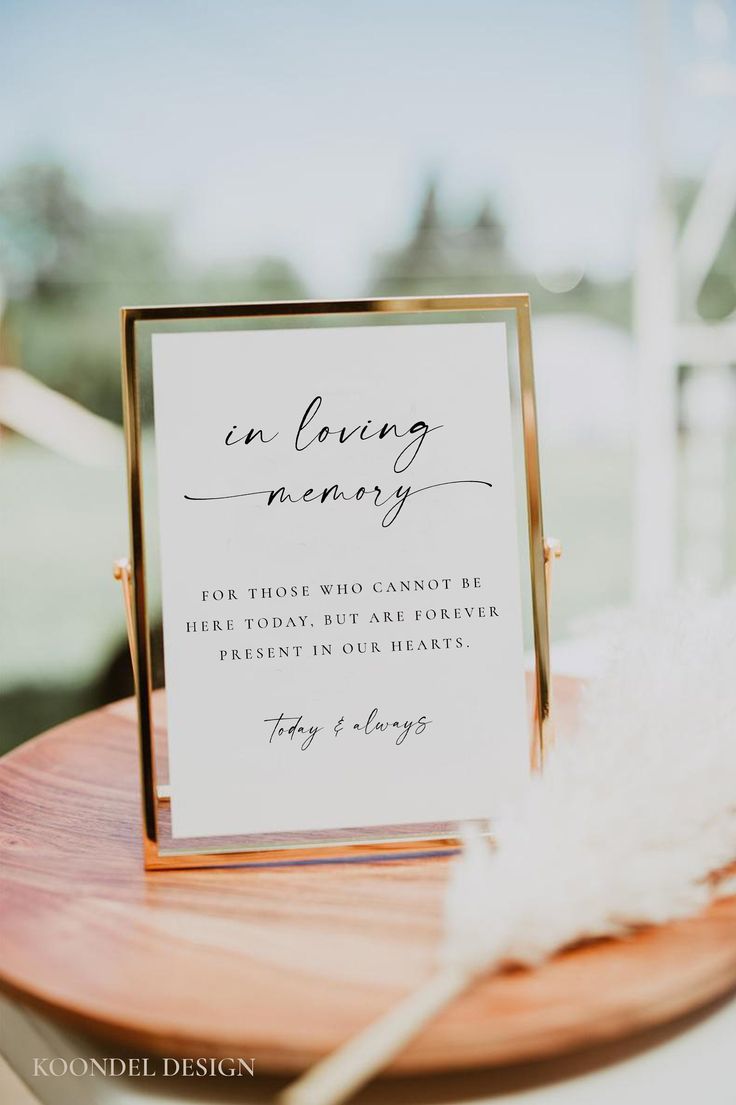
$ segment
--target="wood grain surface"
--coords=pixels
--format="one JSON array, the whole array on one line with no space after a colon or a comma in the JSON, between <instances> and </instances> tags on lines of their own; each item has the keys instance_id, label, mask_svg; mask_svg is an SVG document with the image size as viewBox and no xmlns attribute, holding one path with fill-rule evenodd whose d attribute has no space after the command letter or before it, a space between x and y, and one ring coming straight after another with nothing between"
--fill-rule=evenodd
<instances>
[{"instance_id":1,"label":"wood grain surface","mask_svg":"<svg viewBox=\"0 0 736 1105\"><path fill-rule=\"evenodd\" d=\"M0 761L0 984L5 990L78 1027L142 1051L174 1055L255 1057L261 1070L295 1071L324 1055L426 977L432 966L448 859L395 860L270 868L143 872L141 855L134 705L126 701L77 719L24 745ZM505 1063L572 1050L662 1022L706 1002L736 984L736 900L731 898L695 920L646 931L624 942L603 941L564 953L539 970L507 972L482 981L449 1008L395 1061L392 1071L418 1072ZM579 689L573 680L557 680L556 693L563 733Z\"/></svg>"}]
</instances>

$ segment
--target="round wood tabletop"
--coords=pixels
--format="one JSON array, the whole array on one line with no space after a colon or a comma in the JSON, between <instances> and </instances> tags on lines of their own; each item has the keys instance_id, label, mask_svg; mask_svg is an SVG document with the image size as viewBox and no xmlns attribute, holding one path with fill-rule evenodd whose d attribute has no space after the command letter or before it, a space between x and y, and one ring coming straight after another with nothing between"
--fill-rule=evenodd
<instances>
[{"instance_id":1,"label":"round wood tabletop","mask_svg":"<svg viewBox=\"0 0 736 1105\"><path fill-rule=\"evenodd\" d=\"M449 859L433 858L266 868L144 872L142 864L134 705L128 700L74 720L18 748L0 761L0 898L1 902L0 983L5 990L76 1026L141 1051L173 1055L254 1057L262 1070L295 1071L323 1056L428 976L439 932L442 897ZM721 902L701 918L646 931L629 940L600 942L566 952L538 970L506 972L481 981L438 1017L395 1062L391 1069L416 1072L503 1063L553 1054L610 1039L662 1022L708 1001L736 984L736 899ZM574 708L578 686L572 679L556 682L556 700L561 726Z\"/></svg>"}]
</instances>

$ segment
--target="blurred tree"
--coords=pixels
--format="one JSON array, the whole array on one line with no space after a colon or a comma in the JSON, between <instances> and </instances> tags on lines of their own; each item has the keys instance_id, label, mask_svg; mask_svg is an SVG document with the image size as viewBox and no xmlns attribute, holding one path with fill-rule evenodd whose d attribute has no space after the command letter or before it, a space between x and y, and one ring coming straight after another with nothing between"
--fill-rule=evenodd
<instances>
[{"instance_id":1,"label":"blurred tree","mask_svg":"<svg viewBox=\"0 0 736 1105\"><path fill-rule=\"evenodd\" d=\"M15 167L0 183L0 263L11 297L19 294L49 298L64 292L79 273L85 244L91 226L92 216L70 175L60 166L46 163L31 163Z\"/></svg>"},{"instance_id":2,"label":"blurred tree","mask_svg":"<svg viewBox=\"0 0 736 1105\"><path fill-rule=\"evenodd\" d=\"M697 310L700 316L706 321L721 321L736 311L736 215L731 220L709 272L698 295ZM680 181L677 187L677 210L680 224L684 223L698 189L697 183L693 181Z\"/></svg>"},{"instance_id":3,"label":"blurred tree","mask_svg":"<svg viewBox=\"0 0 736 1105\"><path fill-rule=\"evenodd\" d=\"M433 176L427 182L418 210L413 230L405 244L383 255L377 265L371 288L373 294L409 294L413 292L448 293L478 290L500 290L504 282L507 290L514 265L505 247L505 232L502 222L486 198L468 225L457 225L441 211L438 200L438 184Z\"/></svg>"},{"instance_id":4,"label":"blurred tree","mask_svg":"<svg viewBox=\"0 0 736 1105\"><path fill-rule=\"evenodd\" d=\"M159 214L98 210L87 203L71 175L61 166L45 163L30 163L13 168L0 182L0 279L9 300L3 347L21 366L52 387L107 418L118 421L121 417L118 311L121 305L169 302L238 301L302 297L307 293L303 282L285 259L269 257L204 269L185 264L177 255L171 220Z\"/></svg>"},{"instance_id":5,"label":"blurred tree","mask_svg":"<svg viewBox=\"0 0 736 1105\"><path fill-rule=\"evenodd\" d=\"M390 295L531 292L534 312L579 312L621 325L631 325L630 284L628 279L604 284L577 273L571 282L563 274L546 274L545 282L519 264L507 246L505 223L498 210L487 197L464 219L457 220L448 216L439 203L437 180L432 176L426 183L411 233L405 243L378 258L368 289L370 295Z\"/></svg>"},{"instance_id":6,"label":"blurred tree","mask_svg":"<svg viewBox=\"0 0 736 1105\"><path fill-rule=\"evenodd\" d=\"M221 263L184 276L177 284L177 293L180 301L220 302L225 301L246 302L251 300L303 298L308 295L307 286L289 262L283 258L266 256L244 261Z\"/></svg>"}]
</instances>

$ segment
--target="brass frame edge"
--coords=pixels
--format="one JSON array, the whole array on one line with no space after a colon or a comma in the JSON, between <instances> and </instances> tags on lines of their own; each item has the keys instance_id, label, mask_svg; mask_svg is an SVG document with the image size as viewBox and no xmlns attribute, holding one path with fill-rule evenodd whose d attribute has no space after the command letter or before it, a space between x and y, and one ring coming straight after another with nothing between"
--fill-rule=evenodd
<instances>
[{"instance_id":1,"label":"brass frame edge","mask_svg":"<svg viewBox=\"0 0 736 1105\"><path fill-rule=\"evenodd\" d=\"M132 588L132 638L134 646L134 677L139 727L139 751L144 840L144 857L146 868L152 859L159 856L156 794L157 790L152 718L152 690L149 628L146 595L143 489L141 467L140 418L138 380L135 350L135 316L123 307L121 314L123 404L126 446L130 544L130 570L129 581Z\"/></svg>"},{"instance_id":2,"label":"brass frame edge","mask_svg":"<svg viewBox=\"0 0 736 1105\"><path fill-rule=\"evenodd\" d=\"M532 616L535 651L535 674L536 686L534 726L530 759L533 770L543 767L549 715L551 687L546 563L538 440L536 398L534 381L530 302L528 295L516 309L520 381L520 398L524 439L530 567L532 579Z\"/></svg>"}]
</instances>

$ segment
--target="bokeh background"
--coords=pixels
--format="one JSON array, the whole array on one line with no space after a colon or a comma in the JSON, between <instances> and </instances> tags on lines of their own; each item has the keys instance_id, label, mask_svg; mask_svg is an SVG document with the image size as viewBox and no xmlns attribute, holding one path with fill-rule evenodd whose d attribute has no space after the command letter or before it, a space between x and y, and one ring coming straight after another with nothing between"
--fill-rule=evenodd
<instances>
[{"instance_id":1,"label":"bokeh background","mask_svg":"<svg viewBox=\"0 0 736 1105\"><path fill-rule=\"evenodd\" d=\"M583 619L607 607L671 591L678 583L723 587L736 570L736 6L723 0L442 0L269 0L126 0L126 4L0 0L0 499L2 543L0 745L4 750L59 720L131 691L122 609L110 564L128 550L119 375L118 310L122 304L435 292L530 291L533 303L546 529L562 538L566 553L555 579L553 632L560 664L586 635Z\"/></svg>"}]
</instances>

